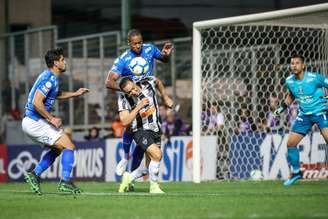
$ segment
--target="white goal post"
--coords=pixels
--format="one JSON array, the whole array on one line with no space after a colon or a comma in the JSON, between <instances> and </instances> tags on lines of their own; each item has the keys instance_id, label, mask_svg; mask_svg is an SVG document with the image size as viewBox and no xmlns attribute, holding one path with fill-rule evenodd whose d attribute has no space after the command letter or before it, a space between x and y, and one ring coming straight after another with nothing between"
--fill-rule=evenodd
<instances>
[{"instance_id":1,"label":"white goal post","mask_svg":"<svg viewBox=\"0 0 328 219\"><path fill-rule=\"evenodd\" d=\"M308 61L308 65L313 65L316 70L327 72L327 48L328 3L255 14L203 21L193 23L193 98L192 102L193 142L193 181L197 183L201 182L201 136L216 135L217 131L209 131L208 126L204 127L204 119L202 115L204 109L208 111L207 105L217 101L218 106L222 103L222 110L225 115L225 129L224 134L232 135L236 126L235 122L240 99L236 99L235 94L244 92L245 108L254 111L250 114L254 116L254 120L259 118L264 109L259 106L265 95L276 91L280 99L282 94L282 79L285 78L288 67L288 59L294 50L307 51L309 56L316 57ZM266 78L259 76L259 72L273 76L273 81ZM258 91L262 92L261 97L254 94ZM235 178L230 175L222 178L227 179ZM226 161L226 165L232 162L231 159ZM229 93L223 89L230 89ZM219 139L217 144L222 144Z\"/></svg>"}]
</instances>

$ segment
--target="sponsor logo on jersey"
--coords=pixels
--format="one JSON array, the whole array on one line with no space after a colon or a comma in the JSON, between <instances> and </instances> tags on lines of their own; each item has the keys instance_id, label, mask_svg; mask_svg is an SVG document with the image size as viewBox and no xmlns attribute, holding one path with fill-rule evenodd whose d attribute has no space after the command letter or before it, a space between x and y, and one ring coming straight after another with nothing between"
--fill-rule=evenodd
<instances>
[{"instance_id":1,"label":"sponsor logo on jersey","mask_svg":"<svg viewBox=\"0 0 328 219\"><path fill-rule=\"evenodd\" d=\"M140 116L143 118L147 117L153 114L156 110L154 106L150 108L143 112L140 112Z\"/></svg>"}]
</instances>

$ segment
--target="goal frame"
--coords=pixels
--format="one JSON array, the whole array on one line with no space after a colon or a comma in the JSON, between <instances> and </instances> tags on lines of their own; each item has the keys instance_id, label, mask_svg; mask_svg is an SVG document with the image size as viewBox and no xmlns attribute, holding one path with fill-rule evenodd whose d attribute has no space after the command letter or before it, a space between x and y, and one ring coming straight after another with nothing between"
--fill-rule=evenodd
<instances>
[{"instance_id":1,"label":"goal frame","mask_svg":"<svg viewBox=\"0 0 328 219\"><path fill-rule=\"evenodd\" d=\"M201 31L204 29L217 26L221 26L243 24L254 22L258 22L275 19L289 18L289 17L305 15L309 14L328 10L328 3L323 3L314 5L294 8L247 15L231 17L219 19L215 19L203 21L193 22L193 46L192 69L193 90L192 107L193 137L193 183L201 183L201 164L200 166L201 158L200 154L201 122L202 98L201 91L201 77L202 73L201 44Z\"/></svg>"}]
</instances>

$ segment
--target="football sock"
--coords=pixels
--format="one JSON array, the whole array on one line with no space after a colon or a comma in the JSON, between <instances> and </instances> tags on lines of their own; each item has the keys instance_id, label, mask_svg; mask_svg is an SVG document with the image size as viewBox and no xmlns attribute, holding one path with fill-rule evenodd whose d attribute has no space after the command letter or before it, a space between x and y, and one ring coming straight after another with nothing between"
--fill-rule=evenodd
<instances>
[{"instance_id":1,"label":"football sock","mask_svg":"<svg viewBox=\"0 0 328 219\"><path fill-rule=\"evenodd\" d=\"M44 154L44 155L36 167L35 166L34 173L38 176L40 176L47 168L51 166L59 155L58 151L51 149Z\"/></svg>"},{"instance_id":2,"label":"football sock","mask_svg":"<svg viewBox=\"0 0 328 219\"><path fill-rule=\"evenodd\" d=\"M74 151L69 149L64 149L66 150L63 150L61 162L62 166L62 179L65 181L69 181L71 177L71 173L73 168L74 160Z\"/></svg>"},{"instance_id":3,"label":"football sock","mask_svg":"<svg viewBox=\"0 0 328 219\"><path fill-rule=\"evenodd\" d=\"M148 169L143 165L141 165L141 166L133 171L132 170L131 177L131 181L133 182L137 179L147 174L148 173Z\"/></svg>"},{"instance_id":4,"label":"football sock","mask_svg":"<svg viewBox=\"0 0 328 219\"><path fill-rule=\"evenodd\" d=\"M123 142L124 158L127 160L129 160L129 156L130 148L131 145L133 140L133 136L132 133L125 131L124 130L123 137Z\"/></svg>"},{"instance_id":5,"label":"football sock","mask_svg":"<svg viewBox=\"0 0 328 219\"><path fill-rule=\"evenodd\" d=\"M300 171L299 155L299 151L297 147L288 147L288 152L287 159L291 166L291 169L292 173L296 173Z\"/></svg>"},{"instance_id":6,"label":"football sock","mask_svg":"<svg viewBox=\"0 0 328 219\"><path fill-rule=\"evenodd\" d=\"M142 160L143 160L144 152L141 147L136 146L134 150L132 155L132 159L131 170L132 171L136 170L140 165Z\"/></svg>"},{"instance_id":7,"label":"football sock","mask_svg":"<svg viewBox=\"0 0 328 219\"><path fill-rule=\"evenodd\" d=\"M157 183L158 179L159 172L160 162L155 161L151 160L153 161L150 161L149 168L150 182L153 183Z\"/></svg>"}]
</instances>

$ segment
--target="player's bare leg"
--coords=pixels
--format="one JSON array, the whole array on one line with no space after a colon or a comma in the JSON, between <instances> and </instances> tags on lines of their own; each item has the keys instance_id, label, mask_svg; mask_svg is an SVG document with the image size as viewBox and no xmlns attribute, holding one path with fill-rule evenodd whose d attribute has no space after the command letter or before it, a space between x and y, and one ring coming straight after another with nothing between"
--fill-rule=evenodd
<instances>
[{"instance_id":1,"label":"player's bare leg","mask_svg":"<svg viewBox=\"0 0 328 219\"><path fill-rule=\"evenodd\" d=\"M325 141L328 145L328 128L324 128L320 130L322 135L325 140Z\"/></svg>"}]
</instances>

